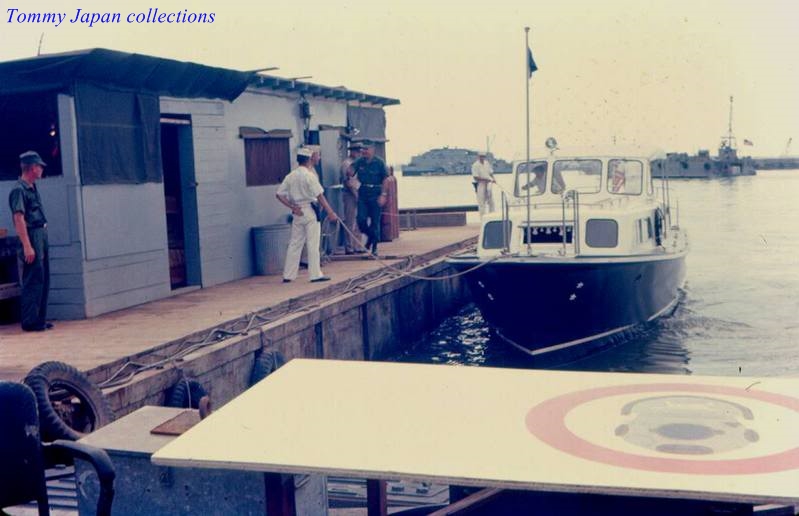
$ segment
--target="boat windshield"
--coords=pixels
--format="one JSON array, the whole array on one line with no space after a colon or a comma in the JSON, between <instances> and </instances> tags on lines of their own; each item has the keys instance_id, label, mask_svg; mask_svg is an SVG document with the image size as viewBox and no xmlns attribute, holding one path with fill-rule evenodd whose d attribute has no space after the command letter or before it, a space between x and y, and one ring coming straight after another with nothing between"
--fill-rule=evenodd
<instances>
[{"instance_id":1,"label":"boat windshield","mask_svg":"<svg viewBox=\"0 0 799 516\"><path fill-rule=\"evenodd\" d=\"M545 161L521 162L516 169L516 176L515 195L519 197L525 197L528 193L532 196L543 194L546 190L548 174L548 163ZM528 180L528 171L529 173L529 183Z\"/></svg>"},{"instance_id":2,"label":"boat windshield","mask_svg":"<svg viewBox=\"0 0 799 516\"><path fill-rule=\"evenodd\" d=\"M558 194L562 193L566 190L574 190L584 193L595 193L600 192L602 164L601 160L595 159L579 159L577 160L559 160L554 163L553 169L552 192Z\"/></svg>"},{"instance_id":3,"label":"boat windshield","mask_svg":"<svg viewBox=\"0 0 799 516\"><path fill-rule=\"evenodd\" d=\"M642 192L643 180L643 163L639 161L635 161L618 159L613 159L608 161L607 184L607 190L611 193L626 195L640 195Z\"/></svg>"}]
</instances>

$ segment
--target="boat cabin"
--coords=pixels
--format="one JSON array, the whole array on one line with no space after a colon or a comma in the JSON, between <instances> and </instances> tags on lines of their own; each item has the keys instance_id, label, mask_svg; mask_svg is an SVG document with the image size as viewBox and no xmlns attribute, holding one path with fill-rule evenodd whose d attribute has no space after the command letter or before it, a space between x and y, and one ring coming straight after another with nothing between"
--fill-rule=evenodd
<instances>
[{"instance_id":1,"label":"boat cabin","mask_svg":"<svg viewBox=\"0 0 799 516\"><path fill-rule=\"evenodd\" d=\"M667 190L654 184L651 162L658 156L619 156L562 157L553 155L548 158L517 162L513 164L514 178L513 191L502 193L502 210L484 218L478 254L485 256L504 254L573 256L612 256L651 253L663 248L668 210Z\"/></svg>"}]
</instances>

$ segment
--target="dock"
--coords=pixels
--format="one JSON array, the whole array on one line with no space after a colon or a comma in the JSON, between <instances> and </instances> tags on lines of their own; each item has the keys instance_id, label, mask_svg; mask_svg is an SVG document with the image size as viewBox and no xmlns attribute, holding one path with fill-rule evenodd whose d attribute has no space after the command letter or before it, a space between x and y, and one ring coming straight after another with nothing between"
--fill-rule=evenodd
<instances>
[{"instance_id":1,"label":"dock","mask_svg":"<svg viewBox=\"0 0 799 516\"><path fill-rule=\"evenodd\" d=\"M447 255L475 244L478 228L474 225L426 228L402 232L399 239L379 245L380 260L347 256L330 258L322 265L331 282L310 283L304 270L296 281L284 285L281 275L255 276L208 288L181 291L170 297L89 319L56 321L53 331L25 333L16 324L0 326L0 379L19 381L34 367L45 361L61 361L76 367L101 387L111 379L124 377L137 369L137 364L163 363L159 366L131 376L131 381L103 390L117 418L145 404L162 405L165 391L182 377L198 379L211 395L217 407L247 389L255 353L263 349L276 349L288 360L299 357L310 358L378 359L395 353L467 302L457 277L451 281L425 281L396 272L402 268L421 277L431 275L445 276L450 269L442 262ZM188 347L195 346L189 354L180 354Z\"/></svg>"}]
</instances>

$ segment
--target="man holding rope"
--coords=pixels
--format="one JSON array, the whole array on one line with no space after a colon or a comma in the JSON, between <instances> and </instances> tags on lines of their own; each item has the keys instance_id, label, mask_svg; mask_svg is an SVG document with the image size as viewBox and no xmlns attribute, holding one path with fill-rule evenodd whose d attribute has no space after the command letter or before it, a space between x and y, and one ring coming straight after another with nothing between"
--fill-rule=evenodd
<instances>
[{"instance_id":1,"label":"man holding rope","mask_svg":"<svg viewBox=\"0 0 799 516\"><path fill-rule=\"evenodd\" d=\"M312 203L317 202L325 209L331 222L336 222L338 217L324 196L324 190L314 169L320 158L319 152L306 147L302 147L297 150L297 162L299 166L290 172L284 179L277 191L276 196L279 201L291 210L293 216L290 241L287 249L282 282L287 283L293 281L298 275L299 263L303 246L306 246L310 282L320 282L331 280L322 274L320 262L320 246L321 224Z\"/></svg>"}]
</instances>

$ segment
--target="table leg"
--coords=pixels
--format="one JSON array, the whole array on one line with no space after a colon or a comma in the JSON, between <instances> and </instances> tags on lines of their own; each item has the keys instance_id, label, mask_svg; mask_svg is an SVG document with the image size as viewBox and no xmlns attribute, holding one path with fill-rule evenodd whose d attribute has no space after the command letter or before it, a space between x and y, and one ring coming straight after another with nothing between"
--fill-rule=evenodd
<instances>
[{"instance_id":1,"label":"table leg","mask_svg":"<svg viewBox=\"0 0 799 516\"><path fill-rule=\"evenodd\" d=\"M266 504L266 514L269 516L296 516L295 498L294 479L293 475L273 473L264 473Z\"/></svg>"},{"instance_id":2,"label":"table leg","mask_svg":"<svg viewBox=\"0 0 799 516\"><path fill-rule=\"evenodd\" d=\"M367 480L367 512L368 516L387 516L387 495L386 480Z\"/></svg>"}]
</instances>

